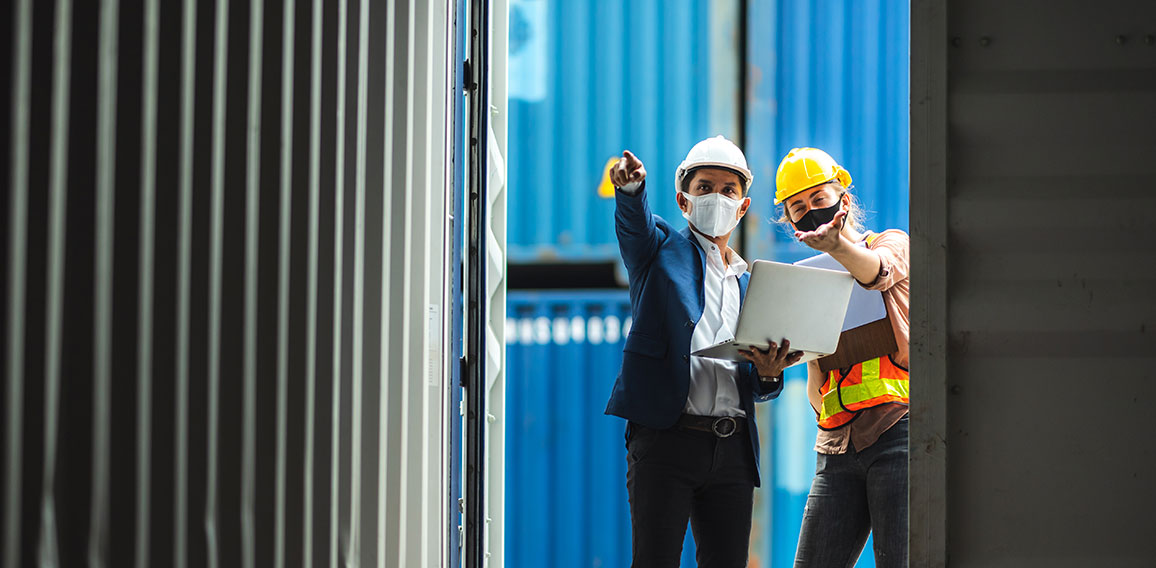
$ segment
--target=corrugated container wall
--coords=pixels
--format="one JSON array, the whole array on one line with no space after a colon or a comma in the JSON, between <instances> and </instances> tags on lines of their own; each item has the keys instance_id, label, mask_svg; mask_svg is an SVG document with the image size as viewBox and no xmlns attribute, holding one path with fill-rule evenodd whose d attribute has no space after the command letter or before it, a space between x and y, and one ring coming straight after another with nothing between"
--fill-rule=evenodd
<instances>
[{"instance_id":1,"label":"corrugated container wall","mask_svg":"<svg viewBox=\"0 0 1156 568\"><path fill-rule=\"evenodd\" d=\"M867 226L876 231L888 228L908 229L908 164L909 4L907 0L859 0L847 2L773 0L749 2L748 85L745 151L755 177L751 209L744 221L744 257L792 261L813 254L773 221L780 217L780 208L773 205L774 183L778 162L793 147L809 146L824 149L849 170L853 178L853 192L868 212Z\"/></svg>"},{"instance_id":2,"label":"corrugated container wall","mask_svg":"<svg viewBox=\"0 0 1156 568\"><path fill-rule=\"evenodd\" d=\"M3 9L1 52L0 253L4 265L0 429L3 450L0 566L261 567L358 565L435 566L445 558L445 527L451 526L443 443L445 336L446 123L450 84L450 21L444 3L299 0L206 1L112 0L93 2L15 0Z\"/></svg>"},{"instance_id":3,"label":"corrugated container wall","mask_svg":"<svg viewBox=\"0 0 1156 568\"><path fill-rule=\"evenodd\" d=\"M980 0L918 4L913 133L921 142L913 148L913 217L915 262L912 313L912 367L939 370L912 380L913 419L912 540L913 564L965 567L1020 566L1151 566L1156 562L1154 466L1156 446L1149 436L1156 381L1156 244L1151 232L1156 220L1156 113L1156 4L1150 1L1073 2Z\"/></svg>"},{"instance_id":4,"label":"corrugated container wall","mask_svg":"<svg viewBox=\"0 0 1156 568\"><path fill-rule=\"evenodd\" d=\"M680 216L673 197L673 171L692 144L705 137L721 134L734 139L738 130L738 0L684 1L639 0L634 2L519 0L510 3L509 146L509 261L618 261L618 251L613 228L613 199L597 194L607 160L630 148L646 163L649 186L657 197L650 202L655 212L671 220Z\"/></svg>"}]
</instances>

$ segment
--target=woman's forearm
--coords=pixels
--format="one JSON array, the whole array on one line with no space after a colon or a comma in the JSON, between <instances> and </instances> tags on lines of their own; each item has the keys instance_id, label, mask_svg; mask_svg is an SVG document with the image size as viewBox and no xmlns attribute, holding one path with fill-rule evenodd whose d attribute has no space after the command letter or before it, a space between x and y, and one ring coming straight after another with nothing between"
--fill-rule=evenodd
<instances>
[{"instance_id":1,"label":"woman's forearm","mask_svg":"<svg viewBox=\"0 0 1156 568\"><path fill-rule=\"evenodd\" d=\"M855 245L844 237L840 236L840 243L833 249L829 253L832 257L846 268L856 280L865 285L873 283L878 277L882 265L877 252L865 247Z\"/></svg>"}]
</instances>

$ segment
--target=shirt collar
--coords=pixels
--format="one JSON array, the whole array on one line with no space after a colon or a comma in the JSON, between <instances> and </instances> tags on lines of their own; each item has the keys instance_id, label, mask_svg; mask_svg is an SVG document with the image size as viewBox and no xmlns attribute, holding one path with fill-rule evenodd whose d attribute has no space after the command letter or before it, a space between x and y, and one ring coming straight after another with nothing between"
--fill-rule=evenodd
<instances>
[{"instance_id":1,"label":"shirt collar","mask_svg":"<svg viewBox=\"0 0 1156 568\"><path fill-rule=\"evenodd\" d=\"M748 268L747 262L735 251L731 247L726 247L729 253L730 265L728 272L732 271L736 274L742 274L746 272ZM704 252L709 251L714 244L711 240L692 229L690 232L698 241Z\"/></svg>"}]
</instances>

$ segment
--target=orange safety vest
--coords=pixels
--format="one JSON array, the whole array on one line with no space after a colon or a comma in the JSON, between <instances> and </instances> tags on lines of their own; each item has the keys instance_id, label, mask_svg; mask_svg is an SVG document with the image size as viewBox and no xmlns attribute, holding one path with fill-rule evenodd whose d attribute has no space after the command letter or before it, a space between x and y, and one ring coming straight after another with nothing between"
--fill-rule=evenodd
<instances>
[{"instance_id":1,"label":"orange safety vest","mask_svg":"<svg viewBox=\"0 0 1156 568\"><path fill-rule=\"evenodd\" d=\"M828 379L820 388L822 400L818 427L825 430L833 430L841 427L852 421L862 410L883 404L892 403L909 404L909 370L900 366L889 355L858 363L846 369L836 369L829 372ZM879 235L872 232L866 240L869 247Z\"/></svg>"},{"instance_id":2,"label":"orange safety vest","mask_svg":"<svg viewBox=\"0 0 1156 568\"><path fill-rule=\"evenodd\" d=\"M909 404L909 371L895 363L890 355L858 363L846 369L836 369L829 372L828 379L820 388L822 400L818 427L825 430L832 430L843 426L850 422L864 409L888 403Z\"/></svg>"}]
</instances>

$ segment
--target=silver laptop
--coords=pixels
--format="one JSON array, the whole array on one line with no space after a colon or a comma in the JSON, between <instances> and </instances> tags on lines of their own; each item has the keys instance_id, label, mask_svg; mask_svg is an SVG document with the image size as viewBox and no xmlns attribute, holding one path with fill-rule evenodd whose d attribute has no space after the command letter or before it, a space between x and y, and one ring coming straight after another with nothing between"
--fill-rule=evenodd
<instances>
[{"instance_id":1,"label":"silver laptop","mask_svg":"<svg viewBox=\"0 0 1156 568\"><path fill-rule=\"evenodd\" d=\"M691 353L696 356L746 362L739 349L747 350L753 345L763 350L769 347L768 338L781 345L784 338L790 340L791 351L804 351L799 364L831 354L836 350L853 285L853 277L846 272L760 260L756 260L753 265L747 292L738 320L735 338Z\"/></svg>"}]
</instances>

